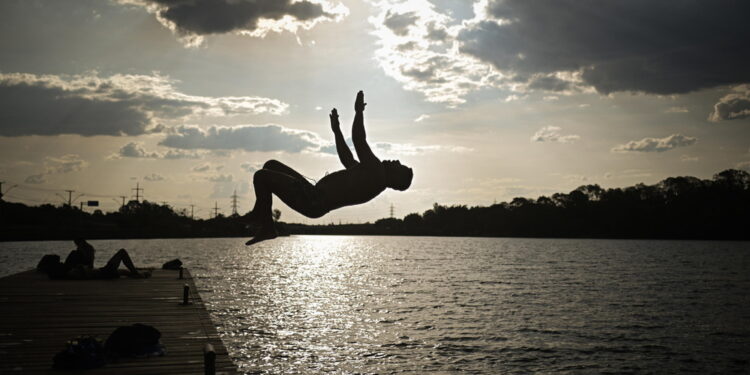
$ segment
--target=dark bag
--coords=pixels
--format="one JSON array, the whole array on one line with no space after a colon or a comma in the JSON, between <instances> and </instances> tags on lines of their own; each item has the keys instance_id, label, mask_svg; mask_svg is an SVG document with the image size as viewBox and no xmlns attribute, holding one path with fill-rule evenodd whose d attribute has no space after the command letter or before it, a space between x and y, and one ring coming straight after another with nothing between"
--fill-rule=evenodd
<instances>
[{"instance_id":1,"label":"dark bag","mask_svg":"<svg viewBox=\"0 0 750 375\"><path fill-rule=\"evenodd\" d=\"M64 265L60 260L60 256L53 254L49 254L43 256L36 268L37 272L42 272L47 274L50 278L55 279L62 279L67 277L67 273L69 268Z\"/></svg>"},{"instance_id":2,"label":"dark bag","mask_svg":"<svg viewBox=\"0 0 750 375\"><path fill-rule=\"evenodd\" d=\"M159 342L161 334L157 329L151 326L142 324L136 324L129 326L125 326L115 329L106 341L105 345L105 349L110 356L135 356L155 354L163 354L163 348Z\"/></svg>"},{"instance_id":3,"label":"dark bag","mask_svg":"<svg viewBox=\"0 0 750 375\"><path fill-rule=\"evenodd\" d=\"M37 272L47 273L53 269L57 265L61 264L60 256L55 254L48 254L43 256L41 260L38 263L36 267Z\"/></svg>"},{"instance_id":4,"label":"dark bag","mask_svg":"<svg viewBox=\"0 0 750 375\"><path fill-rule=\"evenodd\" d=\"M106 361L104 348L99 340L90 336L84 336L68 341L65 348L54 356L53 361L53 368L63 370L88 369L95 368L103 366Z\"/></svg>"},{"instance_id":5,"label":"dark bag","mask_svg":"<svg viewBox=\"0 0 750 375\"><path fill-rule=\"evenodd\" d=\"M162 269L169 270L179 270L182 266L183 263L178 259L174 259L163 264Z\"/></svg>"}]
</instances>

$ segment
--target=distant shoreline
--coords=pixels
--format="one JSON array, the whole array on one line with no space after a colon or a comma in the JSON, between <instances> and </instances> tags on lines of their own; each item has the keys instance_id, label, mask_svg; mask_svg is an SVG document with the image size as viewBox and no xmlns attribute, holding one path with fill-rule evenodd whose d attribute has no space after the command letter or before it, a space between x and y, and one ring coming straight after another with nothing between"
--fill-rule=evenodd
<instances>
[{"instance_id":1,"label":"distant shoreline","mask_svg":"<svg viewBox=\"0 0 750 375\"><path fill-rule=\"evenodd\" d=\"M534 239L557 240L606 240L629 241L706 241L729 242L750 242L750 239L699 238L668 238L622 237L618 238L612 237L534 237L512 236L485 236L453 235L449 236L433 235L388 234L342 234L320 233L296 233L286 236L280 236L279 238L295 236L341 236L384 237L419 237L442 238L479 238L496 239L500 238L511 239ZM193 239L237 239L250 238L251 236L223 236L201 237L98 237L86 238L90 240L166 240ZM57 238L55 239L0 239L0 243L19 242L41 242L70 241L70 238Z\"/></svg>"},{"instance_id":2,"label":"distant shoreline","mask_svg":"<svg viewBox=\"0 0 750 375\"><path fill-rule=\"evenodd\" d=\"M604 189L597 185L583 185L567 194L559 193L534 199L522 198L489 206L470 207L463 205L446 206L435 203L432 208L422 213L412 213L402 218L382 218L373 223L312 225L276 222L279 234L428 236L439 237L529 238L620 239L723 240L750 241L750 173L739 170L726 170L714 175L713 180L703 180L693 177L671 177L653 185L639 184L631 187ZM44 205L32 207L21 204L0 201L0 241L68 240L77 237L92 239L119 239L252 237L253 233L241 215L227 216L220 215L208 220L194 219L165 205L147 201L130 201L115 212L85 212L75 207Z\"/></svg>"}]
</instances>

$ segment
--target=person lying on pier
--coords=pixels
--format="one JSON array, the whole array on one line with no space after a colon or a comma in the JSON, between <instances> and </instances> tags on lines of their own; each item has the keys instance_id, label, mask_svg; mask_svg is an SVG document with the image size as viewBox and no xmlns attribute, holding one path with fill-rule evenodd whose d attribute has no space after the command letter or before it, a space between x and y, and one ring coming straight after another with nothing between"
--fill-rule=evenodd
<instances>
[{"instance_id":1,"label":"person lying on pier","mask_svg":"<svg viewBox=\"0 0 750 375\"><path fill-rule=\"evenodd\" d=\"M50 276L55 278L78 279L97 279L118 278L121 274L127 276L135 278L143 278L151 276L148 272L139 271L134 265L128 253L125 249L118 250L108 261L104 267L98 268L93 267L96 251L93 246L83 239L78 238L73 241L76 245L76 249L70 252L61 267L57 267ZM120 264L126 265L127 271L119 271Z\"/></svg>"},{"instance_id":2,"label":"person lying on pier","mask_svg":"<svg viewBox=\"0 0 750 375\"><path fill-rule=\"evenodd\" d=\"M339 123L337 110L333 108L329 116L331 127L335 137L336 148L338 156L345 169L328 174L312 185L302 174L276 160L267 161L253 176L253 182L256 198L252 211L245 215L244 219L259 226L254 238L248 241L246 246L277 237L272 217L272 193L281 199L286 205L305 216L312 218L319 218L331 211L346 206L361 204L369 201L388 188L404 191L410 186L413 176L412 169L403 165L397 160L386 160L382 161L375 156L366 140L363 116L366 105L363 92L358 91L355 102L355 115L352 127L352 141L359 160L355 160L343 137Z\"/></svg>"}]
</instances>

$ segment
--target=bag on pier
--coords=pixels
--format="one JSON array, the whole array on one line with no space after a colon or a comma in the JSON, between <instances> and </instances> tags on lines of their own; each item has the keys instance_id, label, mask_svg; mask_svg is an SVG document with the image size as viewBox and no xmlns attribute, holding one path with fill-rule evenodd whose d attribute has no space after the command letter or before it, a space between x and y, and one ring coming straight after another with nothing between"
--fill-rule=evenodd
<instances>
[{"instance_id":1,"label":"bag on pier","mask_svg":"<svg viewBox=\"0 0 750 375\"><path fill-rule=\"evenodd\" d=\"M53 254L44 255L37 265L36 270L41 273L46 273L50 278L55 279L60 279L65 278L67 273L68 269L60 260L59 255Z\"/></svg>"},{"instance_id":2,"label":"bag on pier","mask_svg":"<svg viewBox=\"0 0 750 375\"><path fill-rule=\"evenodd\" d=\"M48 254L44 255L38 263L36 269L38 272L47 273L51 270L57 265L61 264L60 256L55 254Z\"/></svg>"},{"instance_id":3,"label":"bag on pier","mask_svg":"<svg viewBox=\"0 0 750 375\"><path fill-rule=\"evenodd\" d=\"M84 336L73 339L67 342L65 349L55 355L53 359L53 368L61 370L90 369L100 367L104 365L106 361L104 348L99 340L90 336Z\"/></svg>"},{"instance_id":4,"label":"bag on pier","mask_svg":"<svg viewBox=\"0 0 750 375\"><path fill-rule=\"evenodd\" d=\"M174 259L163 264L162 269L169 270L178 270L182 267L182 263L180 259Z\"/></svg>"},{"instance_id":5,"label":"bag on pier","mask_svg":"<svg viewBox=\"0 0 750 375\"><path fill-rule=\"evenodd\" d=\"M130 326L124 326L116 328L105 342L105 349L108 355L115 357L123 356L128 357L139 356L164 355L165 352L164 347L160 342L161 333L155 328L151 326L142 324L134 324Z\"/></svg>"}]
</instances>

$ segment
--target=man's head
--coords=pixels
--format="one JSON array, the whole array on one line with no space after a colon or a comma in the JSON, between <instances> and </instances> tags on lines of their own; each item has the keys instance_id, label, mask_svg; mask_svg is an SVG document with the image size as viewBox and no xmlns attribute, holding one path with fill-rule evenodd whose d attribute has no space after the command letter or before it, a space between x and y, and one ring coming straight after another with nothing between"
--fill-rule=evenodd
<instances>
[{"instance_id":1,"label":"man's head","mask_svg":"<svg viewBox=\"0 0 750 375\"><path fill-rule=\"evenodd\" d=\"M386 186L398 190L403 191L407 189L410 185L413 177L413 173L412 169L403 165L397 160L385 160L382 162L385 172Z\"/></svg>"}]
</instances>

